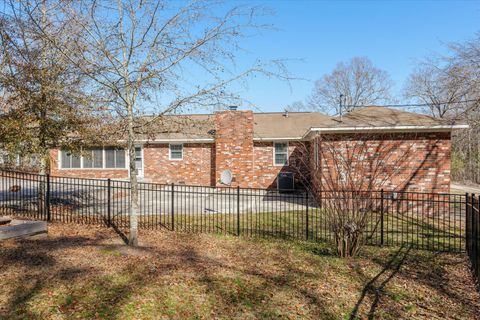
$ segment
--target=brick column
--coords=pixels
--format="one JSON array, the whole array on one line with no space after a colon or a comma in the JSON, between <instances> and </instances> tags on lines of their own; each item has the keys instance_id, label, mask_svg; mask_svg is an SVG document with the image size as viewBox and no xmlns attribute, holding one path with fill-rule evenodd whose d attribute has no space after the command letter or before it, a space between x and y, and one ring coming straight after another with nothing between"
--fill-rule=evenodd
<instances>
[{"instance_id":1,"label":"brick column","mask_svg":"<svg viewBox=\"0 0 480 320\"><path fill-rule=\"evenodd\" d=\"M215 126L216 130L215 149L215 177L217 185L221 185L220 180L221 173L225 170L230 170L233 175L233 180L231 186L252 187L253 183L253 111L233 111L229 110L215 113Z\"/></svg>"}]
</instances>

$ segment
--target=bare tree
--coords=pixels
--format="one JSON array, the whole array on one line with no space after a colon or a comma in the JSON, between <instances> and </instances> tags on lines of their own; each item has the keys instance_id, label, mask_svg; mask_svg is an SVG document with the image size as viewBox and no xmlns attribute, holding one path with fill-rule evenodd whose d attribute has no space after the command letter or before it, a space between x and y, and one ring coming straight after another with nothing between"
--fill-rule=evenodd
<instances>
[{"instance_id":1,"label":"bare tree","mask_svg":"<svg viewBox=\"0 0 480 320\"><path fill-rule=\"evenodd\" d=\"M138 217L139 207L135 157L135 143L137 135L147 127L162 131L161 120L158 125L150 125L163 116L187 108L214 107L239 98L228 90L230 84L255 74L283 77L285 70L281 61L273 61L267 65L259 62L249 68L239 71L234 69L235 55L240 48L240 40L267 26L257 23L257 19L266 12L261 8L240 6L225 10L220 6L208 1L194 1L186 3L162 1L101 0L90 2L58 2L55 20L67 21L72 34L81 34L82 41L78 47L66 47L50 34L31 13L31 19L43 37L56 47L57 51L74 63L79 72L91 78L95 83L95 89L104 99L108 108L124 123L128 151L131 189L130 227L129 244L136 245L138 241ZM156 115L145 121L137 121L138 117L147 112ZM36 7L25 1L25 10L32 13ZM201 75L202 81L194 81ZM266 71L271 66L273 71Z\"/></svg>"},{"instance_id":2,"label":"bare tree","mask_svg":"<svg viewBox=\"0 0 480 320\"><path fill-rule=\"evenodd\" d=\"M316 81L313 91L306 101L306 105L308 109L326 112L329 114L339 114L339 99L342 94L343 98L343 112L348 112L358 106L377 104L384 104L393 101L391 91L393 83L388 73L374 66L372 62L366 57L354 57L347 63L340 62L330 74L325 75L320 79Z\"/></svg>"},{"instance_id":3,"label":"bare tree","mask_svg":"<svg viewBox=\"0 0 480 320\"><path fill-rule=\"evenodd\" d=\"M453 178L457 180L468 180L480 183L480 177L480 69L480 36L461 44L452 44L448 47L452 50L445 56L436 56L430 57L421 62L418 68L410 76L405 86L404 93L406 97L417 103L428 104L424 111L434 116L449 119L453 122L458 121L465 122L471 125L469 129L456 132L453 136L453 150L452 173Z\"/></svg>"},{"instance_id":4,"label":"bare tree","mask_svg":"<svg viewBox=\"0 0 480 320\"><path fill-rule=\"evenodd\" d=\"M465 81L469 76L469 69L456 65L439 66L440 62L428 61L410 75L404 90L406 98L412 99L419 104L423 103L428 105L424 110L435 117L456 119L465 111L468 103L462 104L458 102L468 100L474 89L473 84Z\"/></svg>"}]
</instances>

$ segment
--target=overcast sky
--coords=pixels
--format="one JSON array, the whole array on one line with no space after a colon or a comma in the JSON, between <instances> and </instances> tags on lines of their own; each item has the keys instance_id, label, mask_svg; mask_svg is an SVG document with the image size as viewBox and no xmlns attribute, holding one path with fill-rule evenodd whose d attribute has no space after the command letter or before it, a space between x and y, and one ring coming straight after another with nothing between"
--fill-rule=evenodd
<instances>
[{"instance_id":1,"label":"overcast sky","mask_svg":"<svg viewBox=\"0 0 480 320\"><path fill-rule=\"evenodd\" d=\"M286 84L276 80L268 81L261 78L250 81L248 87L242 91L242 95L253 102L257 109L263 111L282 111L286 105L304 98L312 89L314 80L331 71L338 62L347 60L355 56L368 56L376 66L389 72L395 83L395 90L399 93L407 77L415 65L415 61L432 53L445 53L445 43L462 41L472 38L476 32L480 31L480 1L413 1L363 2L288 1L264 1L259 3L273 9L275 14L267 20L281 30L266 32L245 42L242 46L249 51L239 55L239 64L247 65L256 58L266 60L274 58L301 58L305 62L293 62L288 65L293 75L312 81L295 81L290 89Z\"/></svg>"}]
</instances>

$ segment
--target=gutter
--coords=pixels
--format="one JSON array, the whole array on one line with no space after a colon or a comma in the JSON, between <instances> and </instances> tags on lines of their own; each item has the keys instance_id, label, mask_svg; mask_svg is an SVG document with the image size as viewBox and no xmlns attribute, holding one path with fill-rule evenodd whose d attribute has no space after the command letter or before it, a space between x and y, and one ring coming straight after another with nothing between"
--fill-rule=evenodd
<instances>
[{"instance_id":1,"label":"gutter","mask_svg":"<svg viewBox=\"0 0 480 320\"><path fill-rule=\"evenodd\" d=\"M256 141L290 141L301 140L305 137L254 137L253 140Z\"/></svg>"},{"instance_id":2,"label":"gutter","mask_svg":"<svg viewBox=\"0 0 480 320\"><path fill-rule=\"evenodd\" d=\"M149 140L150 139L144 140L146 139L140 140L135 140L136 143L187 143L213 143L215 140L212 138L196 138L194 139L169 139ZM127 140L119 140L119 142L127 142Z\"/></svg>"},{"instance_id":3,"label":"gutter","mask_svg":"<svg viewBox=\"0 0 480 320\"><path fill-rule=\"evenodd\" d=\"M466 129L470 126L466 124L458 124L456 125L444 125L422 126L395 126L373 127L338 127L334 128L330 127L312 127L304 134L303 138L306 138L309 134L313 132L328 133L343 133L366 132L389 132L408 131L412 132L418 131L422 132L429 131L434 132L449 131L459 129Z\"/></svg>"}]
</instances>

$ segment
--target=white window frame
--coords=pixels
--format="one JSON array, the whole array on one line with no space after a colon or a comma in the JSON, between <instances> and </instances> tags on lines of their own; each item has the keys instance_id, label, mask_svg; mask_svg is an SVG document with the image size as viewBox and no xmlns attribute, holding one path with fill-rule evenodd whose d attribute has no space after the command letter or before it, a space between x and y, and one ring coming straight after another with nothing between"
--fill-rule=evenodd
<instances>
[{"instance_id":1,"label":"white window frame","mask_svg":"<svg viewBox=\"0 0 480 320\"><path fill-rule=\"evenodd\" d=\"M281 141L283 142L278 141L277 142L273 142L273 165L276 166L288 166L289 164L289 142ZM282 164L276 164L276 145L279 144L286 144L286 153L287 157L286 158L286 163Z\"/></svg>"},{"instance_id":2,"label":"white window frame","mask_svg":"<svg viewBox=\"0 0 480 320\"><path fill-rule=\"evenodd\" d=\"M80 167L78 168L63 168L62 165L62 152L69 152L65 150L58 149L58 160L57 158L58 165L58 169L61 170L127 170L129 161L128 157L128 153L126 149L123 149L125 153L125 167L121 168L107 168L106 165L106 155L105 148L107 147L101 147L102 151L102 167L100 168L84 168L84 156L80 154ZM100 147L97 147L93 149L100 149ZM142 151L143 153L143 149L142 147Z\"/></svg>"},{"instance_id":3,"label":"white window frame","mask_svg":"<svg viewBox=\"0 0 480 320\"><path fill-rule=\"evenodd\" d=\"M184 156L184 147L183 143L173 143L169 144L169 160L174 161L182 161ZM181 158L172 158L172 151L171 146L173 145L177 146L180 145L181 147Z\"/></svg>"}]
</instances>

